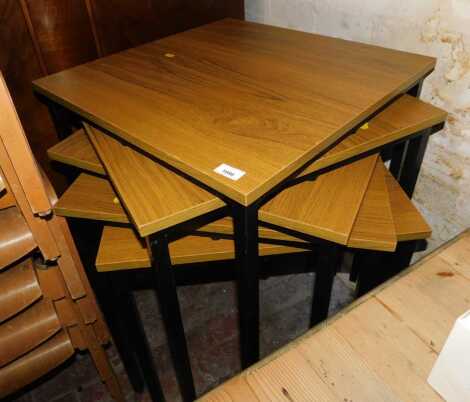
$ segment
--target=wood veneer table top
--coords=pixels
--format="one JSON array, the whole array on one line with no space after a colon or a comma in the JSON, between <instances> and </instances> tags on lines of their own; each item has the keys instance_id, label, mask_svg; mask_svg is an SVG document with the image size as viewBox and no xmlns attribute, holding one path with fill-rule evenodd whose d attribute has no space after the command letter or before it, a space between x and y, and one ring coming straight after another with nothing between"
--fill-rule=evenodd
<instances>
[{"instance_id":1,"label":"wood veneer table top","mask_svg":"<svg viewBox=\"0 0 470 402\"><path fill-rule=\"evenodd\" d=\"M427 378L457 317L469 309L470 275L470 235L468 231L427 257L405 272L357 301L331 319L311 330L307 334L278 351L199 399L204 402L297 401L330 401L334 402L355 401L371 402L382 401L414 401L419 402L444 401L427 382Z\"/></svg>"},{"instance_id":2,"label":"wood veneer table top","mask_svg":"<svg viewBox=\"0 0 470 402\"><path fill-rule=\"evenodd\" d=\"M74 166L102 175L106 174L101 162L86 134L84 129L79 129L68 137L53 146L46 151L50 159Z\"/></svg>"},{"instance_id":3,"label":"wood veneer table top","mask_svg":"<svg viewBox=\"0 0 470 402\"><path fill-rule=\"evenodd\" d=\"M267 223L276 225L309 235L346 245L348 241L377 161L378 155L373 155L322 175L314 181L306 181L287 188L273 198L259 209L259 220Z\"/></svg>"},{"instance_id":4,"label":"wood veneer table top","mask_svg":"<svg viewBox=\"0 0 470 402\"><path fill-rule=\"evenodd\" d=\"M435 59L428 57L347 41L236 20L223 20L88 63L35 81L35 89L86 118L238 202L249 205L383 105L427 75L434 68ZM246 172L239 180L234 181L214 172L222 162Z\"/></svg>"},{"instance_id":5,"label":"wood veneer table top","mask_svg":"<svg viewBox=\"0 0 470 402\"><path fill-rule=\"evenodd\" d=\"M98 271L102 272L109 271L143 268L147 268L151 266L148 250L143 242L131 228L121 227L105 226L103 232L95 264ZM215 240L208 237L194 236L187 236L170 243L169 248L172 265L229 260L235 258L234 240L222 239ZM265 244L259 244L259 256L265 256L304 252L309 251L299 248L281 245Z\"/></svg>"},{"instance_id":6,"label":"wood veneer table top","mask_svg":"<svg viewBox=\"0 0 470 402\"><path fill-rule=\"evenodd\" d=\"M123 204L140 235L147 236L158 231L218 209L226 205L221 199L161 165L150 158L97 129L85 124L85 128Z\"/></svg>"}]
</instances>

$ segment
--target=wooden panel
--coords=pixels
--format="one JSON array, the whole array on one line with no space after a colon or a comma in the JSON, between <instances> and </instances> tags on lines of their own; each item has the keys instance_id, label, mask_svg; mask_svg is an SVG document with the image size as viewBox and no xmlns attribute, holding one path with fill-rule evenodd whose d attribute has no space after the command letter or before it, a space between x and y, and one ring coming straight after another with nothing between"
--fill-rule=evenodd
<instances>
[{"instance_id":1,"label":"wooden panel","mask_svg":"<svg viewBox=\"0 0 470 402\"><path fill-rule=\"evenodd\" d=\"M0 325L0 367L11 362L11 361L28 352L41 343L48 339L60 330L60 323L51 301L46 299L43 299L20 314L9 320L7 324Z\"/></svg>"},{"instance_id":2,"label":"wooden panel","mask_svg":"<svg viewBox=\"0 0 470 402\"><path fill-rule=\"evenodd\" d=\"M3 142L0 137L0 165L5 178L8 180L10 187L15 197L18 207L18 209L22 214L34 236L34 240L40 249L45 260L53 260L57 258L60 253L49 229L46 220L38 217L33 214L29 203L23 190L14 168L7 153Z\"/></svg>"},{"instance_id":3,"label":"wooden panel","mask_svg":"<svg viewBox=\"0 0 470 402\"><path fill-rule=\"evenodd\" d=\"M390 196L393 217L398 241L414 240L426 238L430 236L432 231L420 213L409 199L406 194L390 173L391 172L385 171L385 176Z\"/></svg>"},{"instance_id":4,"label":"wooden panel","mask_svg":"<svg viewBox=\"0 0 470 402\"><path fill-rule=\"evenodd\" d=\"M101 178L86 174L81 174L65 192L54 207L55 213L61 216L101 220L113 222L130 223L127 215L115 193L108 179Z\"/></svg>"},{"instance_id":5,"label":"wooden panel","mask_svg":"<svg viewBox=\"0 0 470 402\"><path fill-rule=\"evenodd\" d=\"M26 355L6 366L0 369L0 399L16 391L39 378L58 366L74 354L74 349L66 332L62 331L51 339L41 345Z\"/></svg>"},{"instance_id":6,"label":"wooden panel","mask_svg":"<svg viewBox=\"0 0 470 402\"><path fill-rule=\"evenodd\" d=\"M299 232L344 244L347 244L350 234L377 160L378 156L374 155L320 176L313 182L308 181L288 188L261 207L259 211L259 217L261 221L285 227Z\"/></svg>"},{"instance_id":7,"label":"wooden panel","mask_svg":"<svg viewBox=\"0 0 470 402\"><path fill-rule=\"evenodd\" d=\"M4 178L3 177L1 167L0 169L0 180L3 184L3 189L0 193L0 210L16 206L16 202L12 193L8 186L8 184Z\"/></svg>"},{"instance_id":8,"label":"wooden panel","mask_svg":"<svg viewBox=\"0 0 470 402\"><path fill-rule=\"evenodd\" d=\"M40 265L36 260L35 265L35 269L38 280L42 291L45 297L49 299L54 301L62 299L66 296L66 286L63 278L58 266L48 266Z\"/></svg>"},{"instance_id":9,"label":"wooden panel","mask_svg":"<svg viewBox=\"0 0 470 402\"><path fill-rule=\"evenodd\" d=\"M0 271L25 255L36 247L36 243L31 232L22 215L21 215L16 207L11 207L11 208L0 210Z\"/></svg>"},{"instance_id":10,"label":"wooden panel","mask_svg":"<svg viewBox=\"0 0 470 402\"><path fill-rule=\"evenodd\" d=\"M470 307L469 292L470 259L461 257L470 250L470 232L469 230L422 260L402 274L361 298L325 323L316 327L303 336L202 397L201 401L215 402L274 401L351 401L372 402L389 400L423 402L444 401L427 382L427 378L456 319Z\"/></svg>"},{"instance_id":11,"label":"wooden panel","mask_svg":"<svg viewBox=\"0 0 470 402\"><path fill-rule=\"evenodd\" d=\"M315 35L234 20L224 20L107 57L35 82L36 89L137 146L243 204L247 205L306 163L388 101L402 92L433 69L435 62L432 58ZM247 172L241 179L235 181L213 172L222 162ZM165 57L170 53L177 57Z\"/></svg>"},{"instance_id":12,"label":"wooden panel","mask_svg":"<svg viewBox=\"0 0 470 402\"><path fill-rule=\"evenodd\" d=\"M4 75L23 126L37 160L44 166L47 172L58 188L63 188L65 180L59 173L50 168L46 153L46 149L54 144L57 140L56 133L46 108L32 92L31 82L44 74L37 60L32 41L18 0L2 0L0 8L0 41L2 48L0 55L0 69Z\"/></svg>"},{"instance_id":13,"label":"wooden panel","mask_svg":"<svg viewBox=\"0 0 470 402\"><path fill-rule=\"evenodd\" d=\"M98 32L104 53L107 54L130 48L155 39L226 17L243 18L244 12L243 0L216 1L206 0L173 0L169 1L145 0L130 1L126 0L109 0L107 1L96 1L92 2Z\"/></svg>"},{"instance_id":14,"label":"wooden panel","mask_svg":"<svg viewBox=\"0 0 470 402\"><path fill-rule=\"evenodd\" d=\"M128 228L105 226L103 232L96 261L97 270L101 272L124 269L145 268L150 267L150 261L146 247L142 239L139 239L132 229ZM174 265L191 263L215 261L225 260L234 258L234 245L232 240L213 240L207 237L195 236L187 236L170 244L170 252L171 260ZM294 253L306 251L296 248L276 245L260 244L259 249L260 256Z\"/></svg>"},{"instance_id":15,"label":"wooden panel","mask_svg":"<svg viewBox=\"0 0 470 402\"><path fill-rule=\"evenodd\" d=\"M46 214L50 212L51 206L43 188L40 176L38 172L37 163L30 148L18 115L1 72L0 73L0 137L6 152L20 182L31 209L34 214Z\"/></svg>"},{"instance_id":16,"label":"wooden panel","mask_svg":"<svg viewBox=\"0 0 470 402\"><path fill-rule=\"evenodd\" d=\"M385 167L381 159L378 157L375 168L352 229L350 238L348 242L348 247L377 250L386 251L394 251L397 244L397 240L388 191L388 188L385 181Z\"/></svg>"},{"instance_id":17,"label":"wooden panel","mask_svg":"<svg viewBox=\"0 0 470 402\"><path fill-rule=\"evenodd\" d=\"M367 151L415 133L444 121L448 113L442 110L408 95L404 95L398 99L373 118L365 125L354 133L350 135L299 174L298 177L311 173L345 160Z\"/></svg>"},{"instance_id":18,"label":"wooden panel","mask_svg":"<svg viewBox=\"0 0 470 402\"><path fill-rule=\"evenodd\" d=\"M6 270L0 273L0 323L5 320L16 314L30 305L41 297L42 292L34 272L31 260L29 259L21 262L17 265Z\"/></svg>"},{"instance_id":19,"label":"wooden panel","mask_svg":"<svg viewBox=\"0 0 470 402\"><path fill-rule=\"evenodd\" d=\"M27 0L28 7L35 34L45 62L48 73L53 73L85 62L97 58L97 53L89 19L84 0Z\"/></svg>"},{"instance_id":20,"label":"wooden panel","mask_svg":"<svg viewBox=\"0 0 470 402\"><path fill-rule=\"evenodd\" d=\"M93 147L83 129L80 129L68 137L47 150L47 153L50 159L74 166L99 174L104 175L105 171Z\"/></svg>"},{"instance_id":21,"label":"wooden panel","mask_svg":"<svg viewBox=\"0 0 470 402\"><path fill-rule=\"evenodd\" d=\"M157 231L191 219L217 209L225 205L223 201L194 184L162 166L148 157L123 144L119 141L85 124L86 129L98 154L104 165L115 188L141 236L146 236Z\"/></svg>"}]
</instances>

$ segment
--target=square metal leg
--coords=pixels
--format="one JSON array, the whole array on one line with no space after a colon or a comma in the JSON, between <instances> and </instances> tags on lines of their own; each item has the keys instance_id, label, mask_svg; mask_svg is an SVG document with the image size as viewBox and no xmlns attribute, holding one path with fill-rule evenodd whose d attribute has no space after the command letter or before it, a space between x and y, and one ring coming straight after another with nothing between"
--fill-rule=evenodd
<instances>
[{"instance_id":1,"label":"square metal leg","mask_svg":"<svg viewBox=\"0 0 470 402\"><path fill-rule=\"evenodd\" d=\"M158 233L150 236L148 240L151 253L152 268L152 272L156 294L158 299L170 350L175 368L176 375L182 396L185 401L193 401L196 396L193 378L189 356L179 304L174 273L171 263L168 246L168 238L167 234Z\"/></svg>"},{"instance_id":2,"label":"square metal leg","mask_svg":"<svg viewBox=\"0 0 470 402\"><path fill-rule=\"evenodd\" d=\"M163 393L146 334L136 304L132 288L133 282L131 276L126 272L116 272L109 274L109 280L113 301L113 308L115 312L115 320L119 327L119 341L115 339L116 345L122 358L130 379L134 381L143 375L144 380L152 400L156 402L164 401Z\"/></svg>"},{"instance_id":3,"label":"square metal leg","mask_svg":"<svg viewBox=\"0 0 470 402\"><path fill-rule=\"evenodd\" d=\"M340 247L334 244L327 244L319 248L317 259L315 274L315 279L311 313L310 326L311 328L327 318L328 314L332 291L335 276L341 264L342 254Z\"/></svg>"},{"instance_id":4,"label":"square metal leg","mask_svg":"<svg viewBox=\"0 0 470 402\"><path fill-rule=\"evenodd\" d=\"M246 368L259 360L259 283L258 266L259 262L258 255L258 209L254 206L246 207L235 205L233 209L236 260L238 271L238 299L240 330L241 358L242 368Z\"/></svg>"}]
</instances>

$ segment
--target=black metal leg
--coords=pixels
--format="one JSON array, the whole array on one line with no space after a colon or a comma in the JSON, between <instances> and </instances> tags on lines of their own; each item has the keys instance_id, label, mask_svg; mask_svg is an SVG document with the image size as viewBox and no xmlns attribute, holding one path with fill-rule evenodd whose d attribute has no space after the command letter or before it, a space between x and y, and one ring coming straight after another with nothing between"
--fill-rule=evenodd
<instances>
[{"instance_id":1,"label":"black metal leg","mask_svg":"<svg viewBox=\"0 0 470 402\"><path fill-rule=\"evenodd\" d=\"M410 265L413 254L416 250L417 245L417 241L406 241L398 243L396 251L390 256L386 260L386 264L388 267L387 271L388 275L388 279L393 276L399 273L405 269Z\"/></svg>"},{"instance_id":2,"label":"black metal leg","mask_svg":"<svg viewBox=\"0 0 470 402\"><path fill-rule=\"evenodd\" d=\"M143 376L140 369L137 357L131 347L127 324L123 325L120 313L115 304L118 297L117 288L110 281L110 277L119 273L100 273L96 271L95 265L95 261L102 230L103 224L99 222L87 221L79 219L69 219L68 221L81 259L99 304L103 312L104 317L112 335L114 343L123 363L130 382L135 392L139 393L143 392L145 385Z\"/></svg>"},{"instance_id":3,"label":"black metal leg","mask_svg":"<svg viewBox=\"0 0 470 402\"><path fill-rule=\"evenodd\" d=\"M417 241L405 241L399 243L395 252L392 253L361 250L355 253L353 267L358 273L358 278L356 288L356 296L359 297L396 275L405 269L410 265L411 259L416 249Z\"/></svg>"},{"instance_id":4,"label":"black metal leg","mask_svg":"<svg viewBox=\"0 0 470 402\"><path fill-rule=\"evenodd\" d=\"M393 147L391 160L390 163L390 171L392 175L393 175L395 179L399 180L400 175L402 170L402 166L407 146L407 142L403 142L398 144L397 144Z\"/></svg>"},{"instance_id":5,"label":"black metal leg","mask_svg":"<svg viewBox=\"0 0 470 402\"><path fill-rule=\"evenodd\" d=\"M180 309L176 287L175 279L168 248L168 238L166 234L155 234L149 237L149 242L152 258L152 266L155 288L161 311L162 316L166 331L169 346L175 368L177 378L182 396L185 401L193 401L196 396L188 351Z\"/></svg>"},{"instance_id":6,"label":"black metal leg","mask_svg":"<svg viewBox=\"0 0 470 402\"><path fill-rule=\"evenodd\" d=\"M386 253L374 251L359 250L354 254L353 268L357 273L357 280L355 292L357 297L360 297L385 281L388 276L387 272L388 267L384 263L384 253L386 256ZM389 252L389 257L391 256Z\"/></svg>"},{"instance_id":7,"label":"black metal leg","mask_svg":"<svg viewBox=\"0 0 470 402\"><path fill-rule=\"evenodd\" d=\"M142 371L150 396L154 402L164 401L163 392L159 381L158 374L153 361L151 349L144 329L131 287L132 281L126 272L120 273L110 273L110 281L114 296L114 308L118 313L122 332L126 333L127 337L127 344L121 346L121 352L124 348L127 354L132 354L137 356L138 360L138 367L134 370ZM121 278L117 279L118 275Z\"/></svg>"},{"instance_id":8,"label":"black metal leg","mask_svg":"<svg viewBox=\"0 0 470 402\"><path fill-rule=\"evenodd\" d=\"M399 183L410 198L412 197L421 167L430 135L432 131L430 129L424 131L423 134L408 141L408 144L399 179Z\"/></svg>"},{"instance_id":9,"label":"black metal leg","mask_svg":"<svg viewBox=\"0 0 470 402\"><path fill-rule=\"evenodd\" d=\"M258 229L257 208L253 206L246 208L238 205L233 207L234 228L235 240L235 250L238 269L238 299L240 330L241 362L242 368L246 368L259 360L259 301L258 250Z\"/></svg>"},{"instance_id":10,"label":"black metal leg","mask_svg":"<svg viewBox=\"0 0 470 402\"><path fill-rule=\"evenodd\" d=\"M322 246L319 252L317 262L311 313L310 328L324 320L328 317L328 313L333 285L335 276L340 266L342 254L339 247L336 245L333 244Z\"/></svg>"}]
</instances>

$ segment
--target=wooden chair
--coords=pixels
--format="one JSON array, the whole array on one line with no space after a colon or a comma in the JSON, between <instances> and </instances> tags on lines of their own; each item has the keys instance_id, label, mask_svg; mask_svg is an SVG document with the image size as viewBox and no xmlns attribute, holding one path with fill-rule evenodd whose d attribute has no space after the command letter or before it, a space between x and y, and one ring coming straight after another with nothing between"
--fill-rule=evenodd
<instances>
[{"instance_id":1,"label":"wooden chair","mask_svg":"<svg viewBox=\"0 0 470 402\"><path fill-rule=\"evenodd\" d=\"M32 154L5 84L0 73L0 228L0 398L13 394L24 386L33 382L60 365L73 355L76 349L89 351L104 383L115 400L120 401L124 400L119 384L104 349L110 338L88 282L64 218L55 216L52 211L55 195L42 175ZM35 258L41 258L41 265L35 262Z\"/></svg>"}]
</instances>

